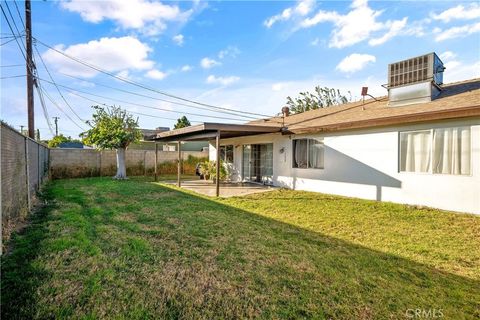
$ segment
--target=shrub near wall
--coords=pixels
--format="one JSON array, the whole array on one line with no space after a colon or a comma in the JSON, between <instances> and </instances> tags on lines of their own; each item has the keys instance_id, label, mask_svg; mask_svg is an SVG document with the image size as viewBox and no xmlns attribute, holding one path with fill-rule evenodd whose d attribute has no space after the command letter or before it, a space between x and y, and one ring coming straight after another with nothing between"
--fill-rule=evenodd
<instances>
[{"instance_id":1,"label":"shrub near wall","mask_svg":"<svg viewBox=\"0 0 480 320\"><path fill-rule=\"evenodd\" d=\"M115 151L111 150L100 151L91 149L51 149L51 175L53 179L72 178L103 176L111 176L115 175L116 169L116 156ZM148 150L132 150L128 149L126 153L126 157L127 175L133 176L142 175L154 175L155 152ZM158 164L157 169L159 174L173 174L177 173L177 162L178 152L172 152L158 151ZM183 172L186 174L194 174L196 164L205 160L208 154L207 152L193 152L185 151L183 154Z\"/></svg>"},{"instance_id":2,"label":"shrub near wall","mask_svg":"<svg viewBox=\"0 0 480 320\"><path fill-rule=\"evenodd\" d=\"M189 175L194 175L197 163L203 162L208 160L208 157L196 157L192 155L189 155L188 158L182 161L182 173ZM158 174L175 174L178 172L177 161L173 162L169 162L161 163L157 166Z\"/></svg>"}]
</instances>

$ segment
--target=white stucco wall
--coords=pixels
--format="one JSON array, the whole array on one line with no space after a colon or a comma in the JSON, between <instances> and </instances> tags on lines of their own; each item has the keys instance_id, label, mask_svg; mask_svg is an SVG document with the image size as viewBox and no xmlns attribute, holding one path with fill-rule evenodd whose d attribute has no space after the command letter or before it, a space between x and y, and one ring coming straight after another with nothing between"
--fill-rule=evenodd
<instances>
[{"instance_id":1,"label":"white stucco wall","mask_svg":"<svg viewBox=\"0 0 480 320\"><path fill-rule=\"evenodd\" d=\"M274 185L299 190L303 190L334 194L360 198L429 206L442 209L480 214L480 118L460 121L447 121L424 124L323 134L318 134L283 136L279 134L273 134L221 140L222 145L231 144L235 146L232 180L241 181L242 155L242 144L273 143L274 149L273 177ZM471 174L467 176L399 172L398 168L399 150L398 145L399 131L426 129L471 125L472 146L471 159ZM325 169L304 169L292 168L292 139L301 137L323 138L325 146ZM210 158L215 160L215 148L210 144ZM285 153L280 153L281 148L285 149Z\"/></svg>"}]
</instances>

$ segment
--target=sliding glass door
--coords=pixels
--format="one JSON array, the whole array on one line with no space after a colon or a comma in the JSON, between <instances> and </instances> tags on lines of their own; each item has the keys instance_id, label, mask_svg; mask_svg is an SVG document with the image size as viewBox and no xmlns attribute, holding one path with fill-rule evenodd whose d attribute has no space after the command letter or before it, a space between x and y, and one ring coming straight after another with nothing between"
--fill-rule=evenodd
<instances>
[{"instance_id":1,"label":"sliding glass door","mask_svg":"<svg viewBox=\"0 0 480 320\"><path fill-rule=\"evenodd\" d=\"M243 145L242 170L243 180L249 182L259 183L271 185L273 182L273 144L251 144L249 145Z\"/></svg>"}]
</instances>

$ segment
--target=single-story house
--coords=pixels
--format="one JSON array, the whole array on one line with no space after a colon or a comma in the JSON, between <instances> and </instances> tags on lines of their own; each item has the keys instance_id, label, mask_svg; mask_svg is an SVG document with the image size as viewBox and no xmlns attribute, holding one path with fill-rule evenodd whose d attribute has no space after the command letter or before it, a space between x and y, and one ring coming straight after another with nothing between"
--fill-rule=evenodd
<instances>
[{"instance_id":1,"label":"single-story house","mask_svg":"<svg viewBox=\"0 0 480 320\"><path fill-rule=\"evenodd\" d=\"M259 120L240 125L208 123L158 134L156 140L175 141L210 139L210 160L221 159L229 166L231 181L266 184L298 190L305 190L375 200L426 206L462 212L480 214L480 79L473 79L444 85L442 79L443 66L437 56L433 53L389 65L388 96L359 101L290 115L284 107L282 116Z\"/></svg>"}]
</instances>

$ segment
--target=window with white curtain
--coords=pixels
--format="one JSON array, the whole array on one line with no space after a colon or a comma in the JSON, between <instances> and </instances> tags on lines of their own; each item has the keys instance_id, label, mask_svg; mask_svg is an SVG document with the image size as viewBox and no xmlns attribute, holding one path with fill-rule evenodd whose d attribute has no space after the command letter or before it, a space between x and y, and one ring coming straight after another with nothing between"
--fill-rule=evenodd
<instances>
[{"instance_id":1,"label":"window with white curtain","mask_svg":"<svg viewBox=\"0 0 480 320\"><path fill-rule=\"evenodd\" d=\"M470 131L470 127L457 127L453 128L433 129L433 161L432 165L433 173L447 174L462 175L466 175L470 174L471 146L470 139L471 135Z\"/></svg>"},{"instance_id":2,"label":"window with white curtain","mask_svg":"<svg viewBox=\"0 0 480 320\"><path fill-rule=\"evenodd\" d=\"M315 139L293 139L293 157L292 166L295 168L311 168L324 169L324 145L323 141Z\"/></svg>"},{"instance_id":3,"label":"window with white curtain","mask_svg":"<svg viewBox=\"0 0 480 320\"><path fill-rule=\"evenodd\" d=\"M440 174L466 175L470 174L471 145L470 138L470 127L452 127L427 130L404 132L400 132L400 171L409 172L419 172Z\"/></svg>"}]
</instances>

